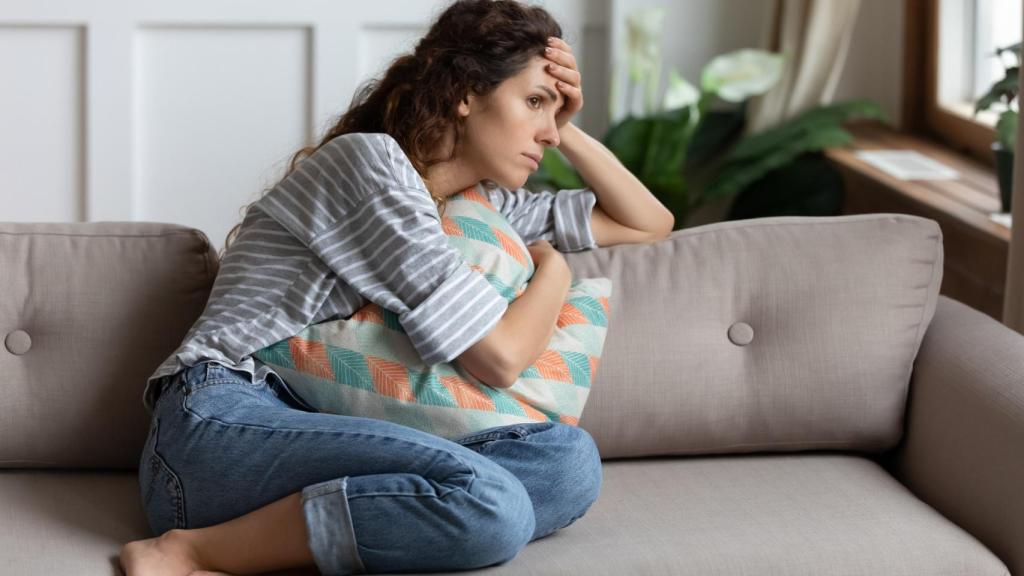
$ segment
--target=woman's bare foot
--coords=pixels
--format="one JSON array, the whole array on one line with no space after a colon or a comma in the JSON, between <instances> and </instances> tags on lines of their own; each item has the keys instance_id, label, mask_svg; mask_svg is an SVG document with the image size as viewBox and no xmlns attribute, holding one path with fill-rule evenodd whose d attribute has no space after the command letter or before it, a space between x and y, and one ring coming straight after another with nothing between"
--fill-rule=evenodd
<instances>
[{"instance_id":1,"label":"woman's bare foot","mask_svg":"<svg viewBox=\"0 0 1024 576\"><path fill-rule=\"evenodd\" d=\"M123 546L120 555L121 566L127 576L189 576L202 569L194 552L177 530L171 530L159 537L129 542Z\"/></svg>"}]
</instances>

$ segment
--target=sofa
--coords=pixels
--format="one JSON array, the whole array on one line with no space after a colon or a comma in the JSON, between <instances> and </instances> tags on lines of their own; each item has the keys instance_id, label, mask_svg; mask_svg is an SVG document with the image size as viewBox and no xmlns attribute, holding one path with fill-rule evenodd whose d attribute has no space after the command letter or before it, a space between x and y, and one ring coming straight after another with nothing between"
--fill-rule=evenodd
<instances>
[{"instance_id":1,"label":"sofa","mask_svg":"<svg viewBox=\"0 0 1024 576\"><path fill-rule=\"evenodd\" d=\"M614 286L604 353L580 425L593 436L602 454L604 476L600 497L576 523L528 545L512 561L475 571L495 575L662 575L1024 575L1024 337L979 312L940 294L943 263L942 232L933 220L898 213L827 217L779 217L721 222L679 230L657 243L610 246L565 255L576 277L609 276ZM142 508L137 466L150 421L141 400L145 379L176 346L203 309L218 268L217 255L204 233L186 226L155 222L0 223L0 518L0 574L119 575L118 555L124 542L153 536ZM286 574L316 574L313 567Z\"/></svg>"}]
</instances>

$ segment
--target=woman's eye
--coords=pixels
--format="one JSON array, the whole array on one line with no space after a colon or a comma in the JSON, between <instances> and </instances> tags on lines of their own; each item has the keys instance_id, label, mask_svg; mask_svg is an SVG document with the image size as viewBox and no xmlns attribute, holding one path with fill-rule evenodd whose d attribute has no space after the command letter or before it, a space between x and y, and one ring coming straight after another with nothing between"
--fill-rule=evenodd
<instances>
[{"instance_id":1,"label":"woman's eye","mask_svg":"<svg viewBox=\"0 0 1024 576\"><path fill-rule=\"evenodd\" d=\"M538 107L539 106L541 102L540 98L536 96L533 96L528 99L532 108L537 106L534 106L534 102L536 102Z\"/></svg>"}]
</instances>

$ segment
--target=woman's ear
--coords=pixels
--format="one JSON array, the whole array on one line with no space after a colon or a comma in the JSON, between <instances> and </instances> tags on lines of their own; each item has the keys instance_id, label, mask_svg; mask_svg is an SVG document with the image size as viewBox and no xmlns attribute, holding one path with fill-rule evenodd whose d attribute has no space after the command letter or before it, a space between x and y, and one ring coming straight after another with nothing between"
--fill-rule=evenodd
<instances>
[{"instance_id":1,"label":"woman's ear","mask_svg":"<svg viewBox=\"0 0 1024 576\"><path fill-rule=\"evenodd\" d=\"M457 112L460 117L467 117L470 113L471 106L476 97L472 94L469 94L462 99L461 99L459 103Z\"/></svg>"}]
</instances>

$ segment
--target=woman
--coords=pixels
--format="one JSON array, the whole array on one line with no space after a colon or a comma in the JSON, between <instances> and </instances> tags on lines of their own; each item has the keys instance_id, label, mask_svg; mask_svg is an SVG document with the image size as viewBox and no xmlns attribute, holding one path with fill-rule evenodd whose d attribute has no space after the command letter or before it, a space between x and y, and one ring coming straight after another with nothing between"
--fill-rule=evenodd
<instances>
[{"instance_id":1,"label":"woman","mask_svg":"<svg viewBox=\"0 0 1024 576\"><path fill-rule=\"evenodd\" d=\"M315 148L298 151L285 178L248 209L242 223L232 232L207 306L178 349L149 379L143 401L154 417L140 463L140 483L146 516L157 537L125 544L119 559L127 574L188 574L210 570L244 574L315 565L323 574L471 569L511 560L525 544L568 525L584 514L600 493L601 463L592 438L580 428L552 422L496 427L454 442L387 421L318 413L303 402L278 375L250 355L315 323L347 317L371 300L394 312L427 363L455 361L490 386L508 386L546 347L572 276L561 253L624 242L654 242L672 231L673 217L604 147L568 122L583 104L576 61L556 22L542 9L510 1L468 0L447 7L412 53L395 60L379 82L370 83ZM487 183L489 198L527 242L537 269L526 291L510 305L447 244L438 213L446 198L478 183ZM590 185L590 189L534 194L521 188L548 146L558 146Z\"/></svg>"}]
</instances>

